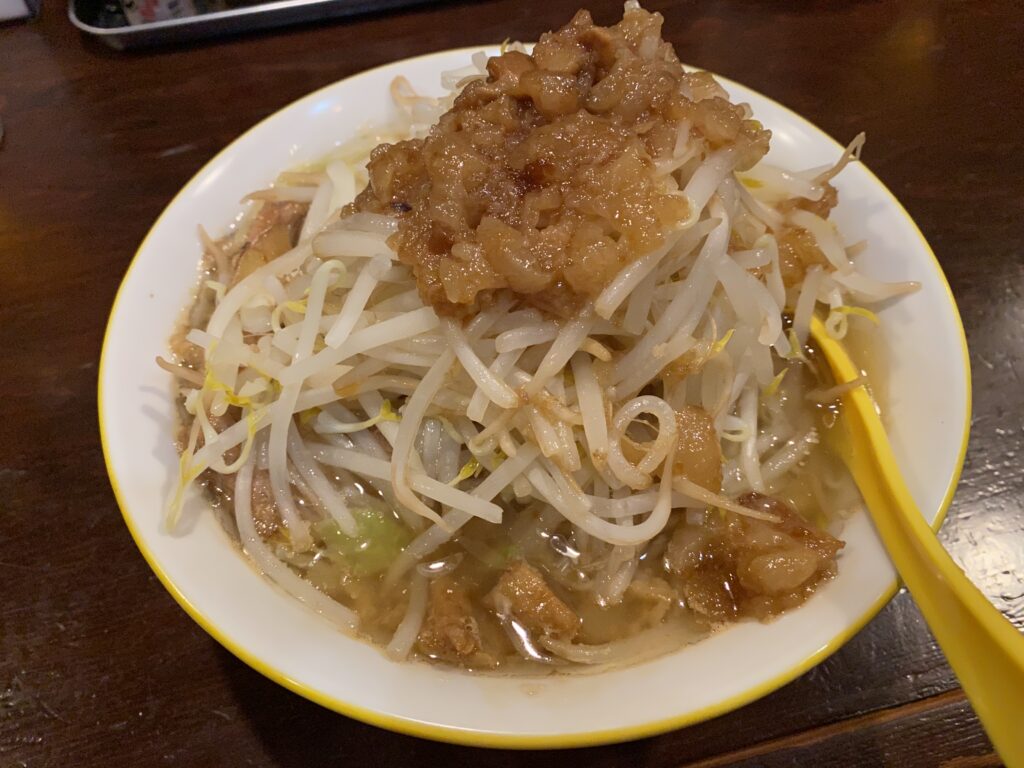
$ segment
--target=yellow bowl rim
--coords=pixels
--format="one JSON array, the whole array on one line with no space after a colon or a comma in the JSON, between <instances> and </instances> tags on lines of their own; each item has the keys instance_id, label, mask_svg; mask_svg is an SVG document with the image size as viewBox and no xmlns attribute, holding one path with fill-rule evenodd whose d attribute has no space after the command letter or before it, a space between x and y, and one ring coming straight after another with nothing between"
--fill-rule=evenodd
<instances>
[{"instance_id":1,"label":"yellow bowl rim","mask_svg":"<svg viewBox=\"0 0 1024 768\"><path fill-rule=\"evenodd\" d=\"M196 608L176 587L144 542L132 520L111 463L104 411L103 381L111 325L129 277L154 230L192 181L223 156L240 140L285 109L316 98L348 79L392 66L394 61L350 75L320 88L284 106L253 125L207 161L173 197L150 228L130 262L116 294L105 329L98 372L97 400L101 443L107 473L122 516L138 549L167 591L194 621L231 653L262 675L307 699L343 715L391 731L437 741L476 747L524 749L554 749L592 746L636 740L693 725L735 710L780 688L832 655L867 624L897 593L897 580L861 615L831 641L775 677L705 708L633 726L561 735L525 735L457 728L389 715L335 698L293 679L229 639L211 619ZM953 474L932 527L936 532L944 520L956 490L966 455L971 422L972 384L966 335L956 301L939 261L916 223L892 192L865 164L859 163L869 177L888 198L895 210L905 217L937 271L956 318L965 377L965 420L962 439ZM758 95L793 118L810 126L842 152L845 148L823 130L794 111L755 90L714 73L720 83L739 86ZM456 53L471 54L494 46L471 46L428 53L403 60L411 65Z\"/></svg>"}]
</instances>

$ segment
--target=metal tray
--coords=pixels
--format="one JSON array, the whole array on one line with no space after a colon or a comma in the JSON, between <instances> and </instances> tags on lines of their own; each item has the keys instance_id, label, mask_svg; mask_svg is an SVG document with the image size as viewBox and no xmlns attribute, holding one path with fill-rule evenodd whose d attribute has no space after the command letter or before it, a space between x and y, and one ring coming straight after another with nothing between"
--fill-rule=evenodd
<instances>
[{"instance_id":1,"label":"metal tray","mask_svg":"<svg viewBox=\"0 0 1024 768\"><path fill-rule=\"evenodd\" d=\"M102 0L69 0L68 15L71 23L83 32L99 39L118 50L184 42L304 22L309 22L388 10L437 1L433 0L281 0L183 18L136 25L129 25L110 11L109 3Z\"/></svg>"}]
</instances>

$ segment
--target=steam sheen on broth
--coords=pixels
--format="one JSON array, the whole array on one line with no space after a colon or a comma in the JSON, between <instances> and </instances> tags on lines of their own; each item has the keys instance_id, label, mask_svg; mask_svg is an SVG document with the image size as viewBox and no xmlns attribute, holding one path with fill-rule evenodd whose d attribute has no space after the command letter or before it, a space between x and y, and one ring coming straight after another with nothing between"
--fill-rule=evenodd
<instances>
[{"instance_id":1,"label":"steam sheen on broth","mask_svg":"<svg viewBox=\"0 0 1024 768\"><path fill-rule=\"evenodd\" d=\"M855 268L861 245L846 245L828 218L839 197L830 182L859 151L860 137L833 167L794 172L765 164L771 134L705 72L686 72L660 35L662 18L630 1L616 26L598 27L584 10L529 52L515 45L445 77L453 93L443 100L418 96L400 79L391 89L402 116L398 123L353 139L319 165L283 172L272 187L250 194L244 216L225 238L203 238L205 279L162 365L176 376L182 474L168 511L173 526L189 485L201 483L256 566L279 585L346 629L380 645L395 659L422 658L482 671L538 673L599 669L664 653L741 619L766 620L803 602L837 572L842 517L857 506L856 489L826 444L840 394L806 338L812 313L823 312L830 334L862 333L878 319L861 304L897 295L915 286L876 282Z\"/></svg>"}]
</instances>

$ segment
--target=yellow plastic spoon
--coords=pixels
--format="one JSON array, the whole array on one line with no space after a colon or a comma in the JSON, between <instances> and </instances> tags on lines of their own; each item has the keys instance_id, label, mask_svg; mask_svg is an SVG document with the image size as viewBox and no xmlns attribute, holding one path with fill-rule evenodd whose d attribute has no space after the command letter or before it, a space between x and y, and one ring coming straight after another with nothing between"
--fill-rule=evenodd
<instances>
[{"instance_id":1,"label":"yellow plastic spoon","mask_svg":"<svg viewBox=\"0 0 1024 768\"><path fill-rule=\"evenodd\" d=\"M1012 768L1024 766L1024 636L984 597L942 547L911 496L902 477L873 400L864 387L858 387L842 395L842 420L846 433L835 443L863 496L876 529L892 561L914 599L1002 760ZM829 336L818 317L812 319L811 336L830 366L837 383L849 382L861 374L841 344Z\"/></svg>"}]
</instances>

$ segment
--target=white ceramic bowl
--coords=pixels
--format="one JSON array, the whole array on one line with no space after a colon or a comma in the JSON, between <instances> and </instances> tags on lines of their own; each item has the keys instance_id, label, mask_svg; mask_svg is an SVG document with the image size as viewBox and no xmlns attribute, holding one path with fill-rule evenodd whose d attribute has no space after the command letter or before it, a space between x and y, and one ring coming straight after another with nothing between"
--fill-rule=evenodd
<instances>
[{"instance_id":1,"label":"white ceramic bowl","mask_svg":"<svg viewBox=\"0 0 1024 768\"><path fill-rule=\"evenodd\" d=\"M99 406L104 449L111 481L126 521L142 553L171 594L200 625L246 663L290 689L339 712L387 728L435 739L490 746L572 746L637 738L710 718L771 692L827 657L867 622L895 592L895 574L865 514L856 515L846 524L839 576L803 606L768 624L744 623L664 658L600 675L555 677L536 681L470 675L423 663L392 663L376 648L348 637L260 576L238 553L211 514L194 515L187 532L171 536L161 528L163 502L178 464L172 441L173 410L169 377L154 364L195 284L201 251L196 235L197 223L216 234L234 219L242 196L271 182L279 171L321 157L361 126L387 120L392 110L387 86L396 75L405 75L421 93L440 93L439 73L467 64L472 48L414 58L372 70L319 90L262 121L210 161L171 202L143 242L123 281L111 314L101 360ZM888 420L893 446L914 498L933 526L939 523L950 501L966 450L970 404L967 350L957 310L941 269L918 229L894 197L865 166L854 164L839 176L840 204L833 215L848 243L865 238L871 244L861 259L866 273L880 278L920 280L922 290L880 311L889 342ZM751 103L755 116L773 131L771 160L795 169L830 164L839 156L840 147L819 129L776 103L737 84L722 81L735 100Z\"/></svg>"}]
</instances>

